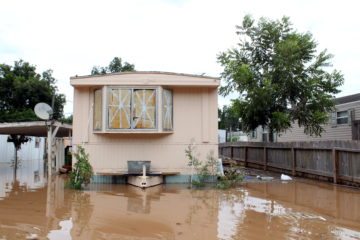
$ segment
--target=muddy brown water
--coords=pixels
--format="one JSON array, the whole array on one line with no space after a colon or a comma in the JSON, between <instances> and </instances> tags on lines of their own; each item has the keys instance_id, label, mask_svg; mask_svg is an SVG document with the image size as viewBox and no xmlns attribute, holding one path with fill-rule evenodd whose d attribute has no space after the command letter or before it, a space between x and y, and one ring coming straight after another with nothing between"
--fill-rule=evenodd
<instances>
[{"instance_id":1,"label":"muddy brown water","mask_svg":"<svg viewBox=\"0 0 360 240\"><path fill-rule=\"evenodd\" d=\"M48 185L42 171L31 171L20 167L15 179L11 167L0 165L0 239L25 239L30 236L39 239L225 239L360 239L360 190L300 179L289 182L276 181L265 183L247 183L237 188L229 190L205 189L200 190L190 189L185 185L163 185L143 190L127 185L93 184L85 191L75 191L65 187L66 178L56 175Z\"/></svg>"}]
</instances>

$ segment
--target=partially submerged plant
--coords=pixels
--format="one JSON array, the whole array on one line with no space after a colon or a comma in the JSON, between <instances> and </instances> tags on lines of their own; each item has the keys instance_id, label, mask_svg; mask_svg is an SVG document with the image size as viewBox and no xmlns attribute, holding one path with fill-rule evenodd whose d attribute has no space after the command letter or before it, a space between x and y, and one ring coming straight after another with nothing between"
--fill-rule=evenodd
<instances>
[{"instance_id":1,"label":"partially submerged plant","mask_svg":"<svg viewBox=\"0 0 360 240\"><path fill-rule=\"evenodd\" d=\"M207 160L204 162L199 160L199 159L196 155L196 149L193 139L190 144L188 146L185 151L186 156L188 159L188 166L191 166L190 184L199 187L203 187L208 182L215 182L217 177L217 166L218 162L214 155L214 153L212 150L207 156ZM196 177L194 177L194 172L196 172Z\"/></svg>"},{"instance_id":2,"label":"partially submerged plant","mask_svg":"<svg viewBox=\"0 0 360 240\"><path fill-rule=\"evenodd\" d=\"M193 177L195 168L198 168L201 163L198 158L197 159L196 152L195 142L192 138L191 142L185 150L185 154L188 159L188 166L191 167L190 184L194 183L193 182Z\"/></svg>"},{"instance_id":3,"label":"partially submerged plant","mask_svg":"<svg viewBox=\"0 0 360 240\"><path fill-rule=\"evenodd\" d=\"M243 181L244 177L244 172L238 169L234 164L230 164L230 166L227 170L224 176L220 176L218 179L217 187L221 189L225 189L237 186L237 185Z\"/></svg>"},{"instance_id":4,"label":"partially submerged plant","mask_svg":"<svg viewBox=\"0 0 360 240\"><path fill-rule=\"evenodd\" d=\"M93 169L88 159L89 159L89 155L85 152L85 149L81 146L77 146L77 150L74 154L74 158L75 157L77 161L74 165L74 168L70 175L70 186L73 188L77 189L81 189L83 185L85 185L89 184L91 179L93 175Z\"/></svg>"}]
</instances>

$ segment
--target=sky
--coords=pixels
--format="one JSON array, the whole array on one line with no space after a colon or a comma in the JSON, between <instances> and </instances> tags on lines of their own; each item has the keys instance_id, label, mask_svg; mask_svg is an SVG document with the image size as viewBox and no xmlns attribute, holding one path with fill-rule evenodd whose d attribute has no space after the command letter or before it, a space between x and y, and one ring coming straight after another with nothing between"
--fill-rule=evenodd
<instances>
[{"instance_id":1,"label":"sky","mask_svg":"<svg viewBox=\"0 0 360 240\"><path fill-rule=\"evenodd\" d=\"M335 56L332 60L333 67L344 74L345 82L338 96L360 93L360 73L358 66L360 62L360 18L359 14L360 4L357 0L346 0L342 1L328 0L254 0L250 1L236 0L108 0L99 1L85 0L37 0L31 1L21 0L1 0L0 7L0 63L12 64L17 60L22 59L36 65L39 72L49 69L53 69L53 75L57 80L59 92L66 95L67 101L64 112L67 116L72 113L73 90L69 83L71 76L89 75L93 66L107 66L114 57L120 57L125 61L135 64L136 70L143 71L163 71L204 75L219 77L223 68L217 63L217 55L221 52L236 46L238 41L235 26L240 25L244 16L249 14L256 18L264 17L277 20L283 16L288 16L296 29L300 32L310 32L318 43L318 51L326 49ZM219 97L219 106L229 103L234 94L227 98Z\"/></svg>"}]
</instances>

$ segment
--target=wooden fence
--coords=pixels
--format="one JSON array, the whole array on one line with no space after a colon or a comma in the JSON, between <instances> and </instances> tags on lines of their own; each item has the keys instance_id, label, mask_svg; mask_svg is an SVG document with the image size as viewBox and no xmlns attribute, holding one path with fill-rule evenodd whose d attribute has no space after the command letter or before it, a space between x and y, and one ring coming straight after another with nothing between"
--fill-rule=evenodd
<instances>
[{"instance_id":1,"label":"wooden fence","mask_svg":"<svg viewBox=\"0 0 360 240\"><path fill-rule=\"evenodd\" d=\"M336 183L341 183L360 186L360 141L325 141L323 142L304 142L282 143L263 143L247 142L225 143L219 145L219 155L223 158L229 158L238 162L247 167L259 168L265 170L277 171L293 175L293 176L314 177L324 180L330 180Z\"/></svg>"}]
</instances>

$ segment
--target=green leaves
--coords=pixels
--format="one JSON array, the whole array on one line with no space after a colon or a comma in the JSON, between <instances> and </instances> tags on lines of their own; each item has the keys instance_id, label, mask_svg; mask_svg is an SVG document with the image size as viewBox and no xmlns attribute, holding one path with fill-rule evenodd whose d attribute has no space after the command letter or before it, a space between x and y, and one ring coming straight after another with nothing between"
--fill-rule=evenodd
<instances>
[{"instance_id":1,"label":"green leaves","mask_svg":"<svg viewBox=\"0 0 360 240\"><path fill-rule=\"evenodd\" d=\"M12 134L8 136L7 142L11 142L13 143L16 150L16 151L20 150L22 144L27 142L32 140L31 139L31 138L27 136L23 135L18 135Z\"/></svg>"},{"instance_id":2,"label":"green leaves","mask_svg":"<svg viewBox=\"0 0 360 240\"><path fill-rule=\"evenodd\" d=\"M106 67L94 66L91 72L91 75L98 75L110 73L123 72L135 71L135 65L128 63L129 62L122 63L122 59L118 57L114 57L114 59L110 62L108 67Z\"/></svg>"},{"instance_id":3,"label":"green leaves","mask_svg":"<svg viewBox=\"0 0 360 240\"><path fill-rule=\"evenodd\" d=\"M70 186L73 188L77 189L81 189L83 185L85 185L89 184L93 175L93 169L88 159L89 159L89 154L86 153L84 148L81 146L77 146L77 150L74 154L74 156L77 161L74 165L74 167L70 175Z\"/></svg>"},{"instance_id":4,"label":"green leaves","mask_svg":"<svg viewBox=\"0 0 360 240\"><path fill-rule=\"evenodd\" d=\"M191 140L191 143L189 144L185 150L185 154L188 160L188 166L192 168L191 169L190 184L199 187L204 187L206 182L212 182L216 180L217 172L217 165L218 163L213 151L210 151L208 155L207 154L207 159L206 161L202 161L196 156L197 154L194 140ZM194 175L194 169L196 171L196 175L194 178L193 173Z\"/></svg>"},{"instance_id":5,"label":"green leaves","mask_svg":"<svg viewBox=\"0 0 360 240\"><path fill-rule=\"evenodd\" d=\"M40 102L45 102L51 105L52 97L55 94L54 113L54 119L60 119L63 115L63 107L66 101L65 99L65 95L57 93L56 81L52 76L52 70L48 70L39 75L36 71L36 67L21 60L15 62L13 66L4 64L0 64L0 122L9 122L32 121L38 120L33 111L35 105Z\"/></svg>"},{"instance_id":6,"label":"green leaves","mask_svg":"<svg viewBox=\"0 0 360 240\"><path fill-rule=\"evenodd\" d=\"M317 54L317 44L310 33L300 33L293 29L288 17L275 21L262 18L257 22L249 16L245 16L242 25L237 27L237 34L240 40L237 48L228 50L218 55L218 61L224 68L221 75L225 83L220 89L220 94L225 96L233 91L237 91L246 97L238 102L237 106L244 130L249 131L259 126L270 128L270 133L274 130L279 133L284 131L290 127L292 122L297 121L299 125L305 127L305 133L313 135L319 135L323 129L321 125L327 122L327 114L334 106L332 99L333 95L339 92L338 87L343 84L343 75L338 71L328 72L326 68L331 66L330 62L332 55L325 50Z\"/></svg>"}]
</instances>

